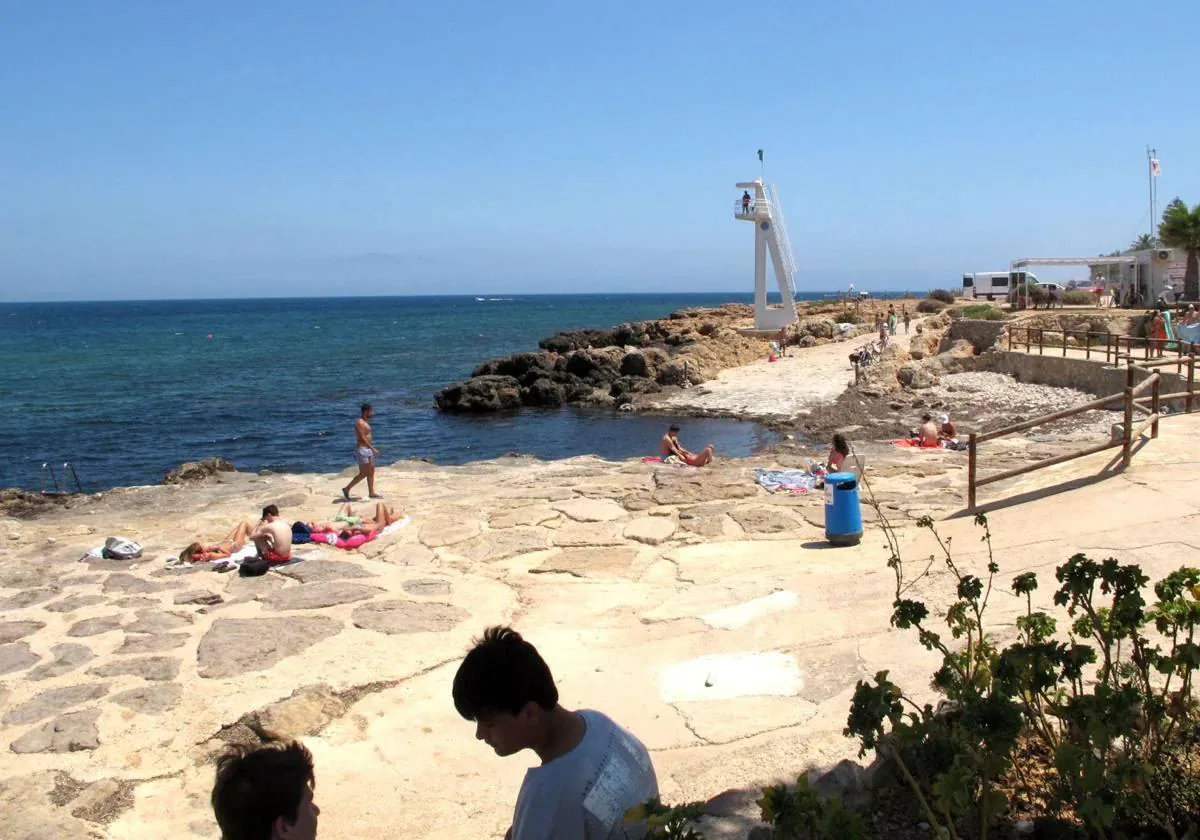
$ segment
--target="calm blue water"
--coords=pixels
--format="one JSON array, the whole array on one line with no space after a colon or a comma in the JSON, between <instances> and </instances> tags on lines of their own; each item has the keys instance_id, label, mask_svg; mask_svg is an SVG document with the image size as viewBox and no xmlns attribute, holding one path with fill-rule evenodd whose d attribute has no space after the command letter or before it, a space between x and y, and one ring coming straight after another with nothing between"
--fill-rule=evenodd
<instances>
[{"instance_id":1,"label":"calm blue water","mask_svg":"<svg viewBox=\"0 0 1200 840\"><path fill-rule=\"evenodd\" d=\"M528 410L504 416L463 417L438 414L431 406L437 389L466 376L483 359L535 347L537 340L564 329L612 326L626 321L660 317L680 308L750 300L749 296L720 295L603 295L504 297L480 301L473 297L415 297L24 304L0 303L0 486L38 487L41 464L73 462L88 490L161 481L164 472L184 461L220 456L244 470L337 471L352 464L353 422L363 400L375 405L374 435L384 464L414 456L454 464L520 451L551 459L590 452L616 459L651 453L668 420L600 410ZM682 420L685 445L715 444L719 453L745 455L774 441L774 435L755 424L724 420Z\"/></svg>"}]
</instances>

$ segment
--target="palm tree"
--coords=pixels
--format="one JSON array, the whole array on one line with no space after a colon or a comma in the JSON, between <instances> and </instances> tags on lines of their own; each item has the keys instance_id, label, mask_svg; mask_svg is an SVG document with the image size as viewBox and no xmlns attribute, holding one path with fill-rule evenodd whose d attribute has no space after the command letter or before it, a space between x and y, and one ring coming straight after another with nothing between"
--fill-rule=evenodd
<instances>
[{"instance_id":1,"label":"palm tree","mask_svg":"<svg viewBox=\"0 0 1200 840\"><path fill-rule=\"evenodd\" d=\"M1131 252L1156 248L1159 245L1157 239L1149 234L1142 234L1131 243L1126 252Z\"/></svg>"},{"instance_id":2,"label":"palm tree","mask_svg":"<svg viewBox=\"0 0 1200 840\"><path fill-rule=\"evenodd\" d=\"M1200 299L1200 204L1189 210L1186 204L1176 199L1164 210L1163 220L1159 228L1159 239L1167 247L1184 251L1187 257L1184 285L1184 298L1193 301Z\"/></svg>"}]
</instances>

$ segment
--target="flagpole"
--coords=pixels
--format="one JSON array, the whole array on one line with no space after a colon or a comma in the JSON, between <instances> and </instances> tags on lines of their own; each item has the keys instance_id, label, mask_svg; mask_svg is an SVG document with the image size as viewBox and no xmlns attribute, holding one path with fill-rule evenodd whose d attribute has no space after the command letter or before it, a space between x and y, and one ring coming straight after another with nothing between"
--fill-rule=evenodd
<instances>
[{"instance_id":1,"label":"flagpole","mask_svg":"<svg viewBox=\"0 0 1200 840\"><path fill-rule=\"evenodd\" d=\"M1156 200L1155 190L1154 161L1157 151L1147 145L1148 187L1149 192L1150 226L1149 234L1152 240L1156 238L1155 220Z\"/></svg>"}]
</instances>

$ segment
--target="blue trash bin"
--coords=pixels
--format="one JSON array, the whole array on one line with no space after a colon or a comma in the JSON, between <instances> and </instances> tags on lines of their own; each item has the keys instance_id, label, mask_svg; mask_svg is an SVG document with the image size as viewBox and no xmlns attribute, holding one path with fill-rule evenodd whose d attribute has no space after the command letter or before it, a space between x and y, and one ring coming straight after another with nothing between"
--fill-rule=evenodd
<instances>
[{"instance_id":1,"label":"blue trash bin","mask_svg":"<svg viewBox=\"0 0 1200 840\"><path fill-rule=\"evenodd\" d=\"M826 497L825 502L825 531L827 540L834 545L855 545L859 543L863 534L857 476L850 472L840 472L827 475L824 480Z\"/></svg>"}]
</instances>

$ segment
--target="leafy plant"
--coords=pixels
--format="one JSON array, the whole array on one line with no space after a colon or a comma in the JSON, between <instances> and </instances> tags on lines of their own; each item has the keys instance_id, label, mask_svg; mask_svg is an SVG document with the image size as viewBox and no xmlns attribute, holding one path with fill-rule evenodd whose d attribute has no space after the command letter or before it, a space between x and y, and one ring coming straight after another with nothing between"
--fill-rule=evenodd
<instances>
[{"instance_id":1,"label":"leafy plant","mask_svg":"<svg viewBox=\"0 0 1200 840\"><path fill-rule=\"evenodd\" d=\"M952 313L957 313L959 317L967 319L995 321L1007 320L1005 313L990 304L984 303L972 304L956 308Z\"/></svg>"},{"instance_id":2,"label":"leafy plant","mask_svg":"<svg viewBox=\"0 0 1200 840\"><path fill-rule=\"evenodd\" d=\"M645 840L703 840L703 835L695 829L695 824L705 814L706 802L694 802L671 806L664 805L659 798L655 798L628 810L624 816L623 821L626 825L636 824L644 821L646 825Z\"/></svg>"},{"instance_id":3,"label":"leafy plant","mask_svg":"<svg viewBox=\"0 0 1200 840\"><path fill-rule=\"evenodd\" d=\"M916 307L916 312L927 314L939 312L946 308L947 304L943 301L931 298L927 298L917 302Z\"/></svg>"},{"instance_id":4,"label":"leafy plant","mask_svg":"<svg viewBox=\"0 0 1200 840\"><path fill-rule=\"evenodd\" d=\"M772 826L774 838L778 840L864 840L867 836L865 822L836 798L823 798L810 786L806 775L801 775L792 789L782 784L765 787L758 802L762 820Z\"/></svg>"},{"instance_id":5,"label":"leafy plant","mask_svg":"<svg viewBox=\"0 0 1200 840\"><path fill-rule=\"evenodd\" d=\"M1062 302L1064 305L1083 306L1093 306L1097 305L1097 295L1089 290L1081 289L1068 289L1062 295Z\"/></svg>"},{"instance_id":6,"label":"leafy plant","mask_svg":"<svg viewBox=\"0 0 1200 840\"><path fill-rule=\"evenodd\" d=\"M927 294L927 299L936 300L948 304L953 304L957 301L957 296L953 291L945 289L934 289Z\"/></svg>"}]
</instances>

